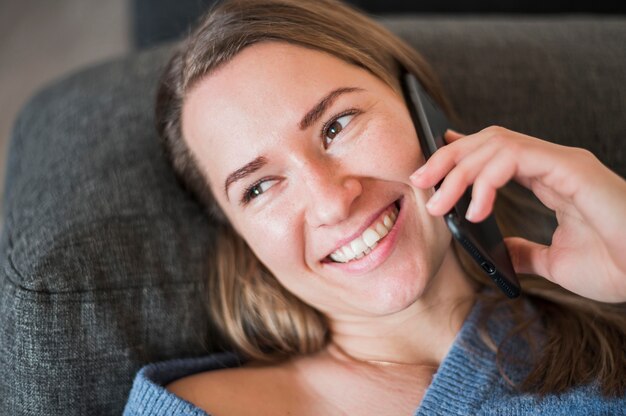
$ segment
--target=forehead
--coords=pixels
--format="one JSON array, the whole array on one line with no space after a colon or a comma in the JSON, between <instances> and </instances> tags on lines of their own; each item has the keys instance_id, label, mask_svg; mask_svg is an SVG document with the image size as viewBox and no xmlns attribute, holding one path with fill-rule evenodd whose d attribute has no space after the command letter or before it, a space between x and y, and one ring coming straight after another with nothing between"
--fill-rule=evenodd
<instances>
[{"instance_id":1,"label":"forehead","mask_svg":"<svg viewBox=\"0 0 626 416\"><path fill-rule=\"evenodd\" d=\"M263 42L246 48L224 65L198 82L187 95L184 101L182 116L183 136L207 176L215 193L222 193L222 183L227 174L263 153L265 149L285 139L288 134L297 132L300 119L318 100L333 89L341 87L357 87L368 89L368 83L383 83L366 71L329 54L295 45L279 42Z\"/></svg>"}]
</instances>

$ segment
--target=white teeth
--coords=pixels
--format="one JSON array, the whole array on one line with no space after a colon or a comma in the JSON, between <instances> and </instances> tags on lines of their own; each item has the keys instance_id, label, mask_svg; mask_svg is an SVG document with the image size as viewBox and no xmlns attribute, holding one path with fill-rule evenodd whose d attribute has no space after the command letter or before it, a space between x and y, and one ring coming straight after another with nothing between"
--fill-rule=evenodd
<instances>
[{"instance_id":1,"label":"white teeth","mask_svg":"<svg viewBox=\"0 0 626 416\"><path fill-rule=\"evenodd\" d=\"M361 237L354 240L350 243L351 250L355 253L361 253L365 251L368 247ZM359 258L358 255L357 258Z\"/></svg>"},{"instance_id":2,"label":"white teeth","mask_svg":"<svg viewBox=\"0 0 626 416\"><path fill-rule=\"evenodd\" d=\"M378 234L382 237L383 237L387 235L389 231L388 230L383 224L379 223L377 223L376 226L376 230Z\"/></svg>"},{"instance_id":3,"label":"white teeth","mask_svg":"<svg viewBox=\"0 0 626 416\"><path fill-rule=\"evenodd\" d=\"M368 247L371 247L379 241L382 237L376 231L370 228L369 228L362 234L362 238L364 242Z\"/></svg>"},{"instance_id":4,"label":"white teeth","mask_svg":"<svg viewBox=\"0 0 626 416\"><path fill-rule=\"evenodd\" d=\"M389 230L392 227L393 223L392 219L388 216L390 215L385 215L384 219L383 220L385 227L387 227Z\"/></svg>"},{"instance_id":5,"label":"white teeth","mask_svg":"<svg viewBox=\"0 0 626 416\"><path fill-rule=\"evenodd\" d=\"M333 261L338 262L344 262L345 260L345 256L341 255L337 253L332 253L330 256Z\"/></svg>"},{"instance_id":6,"label":"white teeth","mask_svg":"<svg viewBox=\"0 0 626 416\"><path fill-rule=\"evenodd\" d=\"M364 231L363 234L334 252L329 257L336 262L346 263L354 259L358 259L368 254L377 246L379 241L387 235L394 224L397 217L396 209L394 204L393 210L385 214L381 221L380 219Z\"/></svg>"},{"instance_id":7,"label":"white teeth","mask_svg":"<svg viewBox=\"0 0 626 416\"><path fill-rule=\"evenodd\" d=\"M343 253L345 261L346 261L355 257L355 253L352 250L349 245L346 245L341 248L342 249L337 250L337 252L341 251Z\"/></svg>"}]
</instances>

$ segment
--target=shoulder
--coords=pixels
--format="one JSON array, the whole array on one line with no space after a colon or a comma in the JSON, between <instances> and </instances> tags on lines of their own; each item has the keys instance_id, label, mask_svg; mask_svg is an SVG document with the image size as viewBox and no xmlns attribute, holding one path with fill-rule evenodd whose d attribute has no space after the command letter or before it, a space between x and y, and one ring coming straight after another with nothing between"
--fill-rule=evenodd
<instances>
[{"instance_id":1,"label":"shoulder","mask_svg":"<svg viewBox=\"0 0 626 416\"><path fill-rule=\"evenodd\" d=\"M193 404L208 413L217 415L226 414L231 415L250 414L251 409L258 409L262 404L266 406L269 402L274 406L286 407L294 395L288 394L293 383L289 372L284 365L264 365L257 363L250 363L240 367L208 371L187 376L174 381L166 386L167 390L179 397ZM270 413L281 413L279 408L272 408ZM280 397L280 401L271 399Z\"/></svg>"},{"instance_id":2,"label":"shoulder","mask_svg":"<svg viewBox=\"0 0 626 416\"><path fill-rule=\"evenodd\" d=\"M200 357L179 358L150 363L142 367L135 376L124 410L124 415L138 415L163 414L164 407L175 413L179 411L185 414L202 414L188 402L184 401L167 391L164 387L173 380L184 378L189 375L202 373L208 371L242 366L243 359L237 354L230 352L222 352Z\"/></svg>"}]
</instances>

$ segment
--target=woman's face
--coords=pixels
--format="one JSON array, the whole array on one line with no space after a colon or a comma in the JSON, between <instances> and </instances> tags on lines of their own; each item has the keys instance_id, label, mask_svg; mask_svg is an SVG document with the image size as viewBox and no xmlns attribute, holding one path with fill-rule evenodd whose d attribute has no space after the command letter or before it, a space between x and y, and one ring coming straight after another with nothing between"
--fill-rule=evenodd
<instances>
[{"instance_id":1,"label":"woman's face","mask_svg":"<svg viewBox=\"0 0 626 416\"><path fill-rule=\"evenodd\" d=\"M208 179L216 199L235 228L257 256L288 290L323 313L368 316L392 313L412 305L426 290L450 249L450 235L442 219L429 216L424 205L431 193L411 187L408 177L424 162L416 134L403 100L393 89L369 72L325 53L285 43L263 42L246 48L230 61L197 83L186 97L183 109L183 135ZM387 220L387 233L367 255L345 263L332 262L330 253L355 254L383 235L384 216L398 204L402 206L396 219Z\"/></svg>"}]
</instances>

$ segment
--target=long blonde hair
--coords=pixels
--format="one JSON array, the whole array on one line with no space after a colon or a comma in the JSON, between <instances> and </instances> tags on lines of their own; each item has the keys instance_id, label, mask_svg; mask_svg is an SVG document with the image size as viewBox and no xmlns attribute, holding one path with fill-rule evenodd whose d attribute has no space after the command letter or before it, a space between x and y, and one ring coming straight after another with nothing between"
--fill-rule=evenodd
<instances>
[{"instance_id":1,"label":"long blonde hair","mask_svg":"<svg viewBox=\"0 0 626 416\"><path fill-rule=\"evenodd\" d=\"M329 338L328 325L323 315L284 289L258 259L229 223L213 195L181 133L181 110L185 95L197 81L228 61L247 46L264 41L282 41L326 52L369 71L399 92L398 80L401 66L416 75L439 104L451 114L451 109L434 72L419 53L376 22L352 8L334 0L235 0L223 2L209 12L190 35L178 46L163 75L158 93L156 111L157 124L164 149L180 181L206 208L209 215L218 225L216 248L211 254L212 274L209 278L209 308L217 326L235 348L250 358L273 361L296 355L316 352L325 346ZM534 276L521 276L523 298L530 301L538 312L537 316L527 317L520 312L515 333L532 338L527 328L532 320L541 320L545 329L546 345L534 354L529 375L519 388L541 394L562 392L571 387L598 379L606 395L620 395L624 393L626 382L626 319L620 306L606 305L579 297ZM552 214L527 195L509 187L500 192L495 210L497 219L505 235L518 235L530 229L549 230L555 224ZM455 250L468 274L481 285L490 284L455 243ZM509 300L494 292L490 295L482 295L488 311ZM495 346L500 361L507 361L504 345ZM512 301L512 306L521 312L523 301ZM543 225L538 224L537 218L545 218Z\"/></svg>"}]
</instances>

